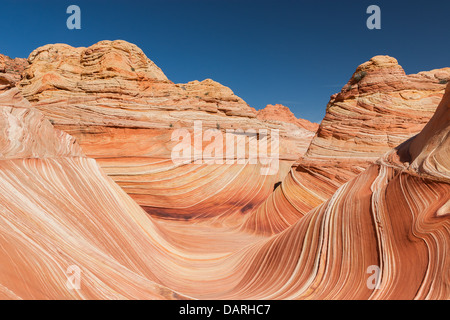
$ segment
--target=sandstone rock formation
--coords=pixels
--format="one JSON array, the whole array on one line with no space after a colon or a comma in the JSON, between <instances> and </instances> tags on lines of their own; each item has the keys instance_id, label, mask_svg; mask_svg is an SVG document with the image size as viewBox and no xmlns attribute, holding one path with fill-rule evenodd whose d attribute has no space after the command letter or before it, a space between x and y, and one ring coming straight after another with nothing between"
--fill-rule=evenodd
<instances>
[{"instance_id":1,"label":"sandstone rock formation","mask_svg":"<svg viewBox=\"0 0 450 320\"><path fill-rule=\"evenodd\" d=\"M315 132L318 130L319 126L317 123L313 123L307 120L303 119L297 119L293 113L289 109L289 108L280 104L272 105L270 104L265 107L267 108L262 109L257 112L257 118L261 120L272 121L277 121L281 122L292 123L300 127L310 131Z\"/></svg>"},{"instance_id":2,"label":"sandstone rock formation","mask_svg":"<svg viewBox=\"0 0 450 320\"><path fill-rule=\"evenodd\" d=\"M273 190L275 184L283 179L293 162L306 151L314 133L304 126L300 120L289 123L259 120L256 112L228 88L212 80L194 81L184 84L173 84L164 74L139 48L125 41L102 41L88 48L76 48L63 44L47 45L37 49L31 53L28 60L30 64L18 85L24 96L58 128L75 137L87 156L95 158L106 173L151 214L162 217L187 219L196 216L231 215L236 223L247 211L259 205ZM171 139L174 130L186 128L193 137L194 121L201 121L203 130L210 128L217 129L223 133L227 130L279 130L280 142L280 160L278 173L270 176L261 176L260 171L264 165L249 165L249 147L242 163L222 165L186 164L182 167L171 160L171 153L178 142ZM207 145L206 141L200 148L203 152ZM233 138L241 137L238 132Z\"/></svg>"},{"instance_id":3,"label":"sandstone rock formation","mask_svg":"<svg viewBox=\"0 0 450 320\"><path fill-rule=\"evenodd\" d=\"M126 243L149 243L143 238L149 236L133 226L140 216L145 218L145 214L139 206L109 178L101 170L93 159L86 158L72 136L53 128L48 120L37 110L31 107L8 78L0 75L0 248L0 299L71 299L152 298L159 299L182 298L182 296L152 281L149 261L145 262L137 247L133 249ZM82 290L76 290L66 284L71 273L65 273L74 265L83 270ZM151 224L150 220L143 220L143 224Z\"/></svg>"},{"instance_id":4,"label":"sandstone rock formation","mask_svg":"<svg viewBox=\"0 0 450 320\"><path fill-rule=\"evenodd\" d=\"M448 272L450 265L448 246L450 242L450 156L450 84L444 98L432 119L420 133L387 153L358 176L341 186L328 201L309 212L300 220L263 244L258 244L258 252L252 254L253 260L244 279L252 279L243 282L236 296L242 297L241 293L251 292L252 298L347 299L448 299L450 295ZM379 280L371 279L374 270L379 270ZM268 277L272 282L266 286L261 285Z\"/></svg>"},{"instance_id":5,"label":"sandstone rock formation","mask_svg":"<svg viewBox=\"0 0 450 320\"><path fill-rule=\"evenodd\" d=\"M281 185L247 220L245 228L259 232L277 233L294 223L312 209L329 199L340 186L364 170L386 152L419 132L432 116L444 93L445 87L450 78L450 68L446 68L406 75L396 59L388 56L377 56L359 66L341 92L332 96L327 106L326 114L305 155L299 159Z\"/></svg>"},{"instance_id":6,"label":"sandstone rock formation","mask_svg":"<svg viewBox=\"0 0 450 320\"><path fill-rule=\"evenodd\" d=\"M185 299L449 299L450 287L448 279L450 234L450 164L449 157L450 84L435 114L419 134L389 151L360 174L338 188L332 197L274 236L266 234L250 234L246 231L227 227L220 223L220 216L208 220L208 224L199 224L196 220L176 221L153 219L110 179L92 159L84 157L70 137L52 129L52 125L24 101L6 78L0 77L0 119L10 130L0 130L0 248L0 298L7 299ZM81 268L81 287L77 290L67 288L68 270L71 266ZM380 270L378 287L373 286L368 271L373 266Z\"/></svg>"},{"instance_id":7,"label":"sandstone rock formation","mask_svg":"<svg viewBox=\"0 0 450 320\"><path fill-rule=\"evenodd\" d=\"M11 81L10 77L0 76L0 112L1 116L0 121L0 155L1 159L32 158L48 158L72 156L82 156L83 154L80 147L76 143L74 138L59 130L55 130L48 120L38 111L30 106L27 100L24 99Z\"/></svg>"},{"instance_id":8,"label":"sandstone rock formation","mask_svg":"<svg viewBox=\"0 0 450 320\"><path fill-rule=\"evenodd\" d=\"M168 80L161 70L136 46L126 42L119 41L102 41L88 48L75 48L63 44L47 45L32 52L28 60L30 65L25 71L23 79L18 85L24 96L37 108L50 117L57 127L66 129L78 137L87 134L90 127L110 128L108 135L116 129L121 132L125 129L148 129L168 131L175 127L183 127L192 128L194 120L201 120L204 127L226 129L240 129L278 128L286 139L284 150L285 156L291 159L293 154L302 153L307 146L304 140L312 135L310 131L295 127L294 132L288 132L281 126L269 125L256 119L257 113L228 88L212 80L194 81L184 84L175 84ZM152 150L152 156L167 156L167 150ZM101 132L95 131L97 137ZM84 144L83 138L79 143Z\"/></svg>"}]
</instances>

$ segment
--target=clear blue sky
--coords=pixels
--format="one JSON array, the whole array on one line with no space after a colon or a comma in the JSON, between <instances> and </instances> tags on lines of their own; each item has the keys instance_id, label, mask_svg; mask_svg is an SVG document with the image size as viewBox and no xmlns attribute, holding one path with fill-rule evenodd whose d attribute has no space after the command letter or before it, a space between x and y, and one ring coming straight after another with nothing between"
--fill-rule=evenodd
<instances>
[{"instance_id":1,"label":"clear blue sky","mask_svg":"<svg viewBox=\"0 0 450 320\"><path fill-rule=\"evenodd\" d=\"M2 0L0 15L0 53L13 57L27 57L35 48L50 43L65 43L75 46L89 46L101 40L123 39L136 44L176 83L211 78L227 86L253 107L259 109L268 104L281 103L289 107L296 115L319 123L323 117L329 97L346 83L358 65L379 54L387 54L395 57L408 73L450 66L450 27L449 22L450 0L407 1L401 0L380 1L376 0L292 1L205 0L113 1L84 1L78 0L38 1ZM371 3L381 7L382 30L368 30L366 9ZM71 3L81 7L81 30L68 30L66 9Z\"/></svg>"}]
</instances>

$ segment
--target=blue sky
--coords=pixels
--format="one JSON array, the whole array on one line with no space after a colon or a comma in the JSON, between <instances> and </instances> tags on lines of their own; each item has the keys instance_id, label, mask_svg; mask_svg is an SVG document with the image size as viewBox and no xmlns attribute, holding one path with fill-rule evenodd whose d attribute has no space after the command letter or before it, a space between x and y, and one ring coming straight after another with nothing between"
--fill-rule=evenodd
<instances>
[{"instance_id":1,"label":"blue sky","mask_svg":"<svg viewBox=\"0 0 450 320\"><path fill-rule=\"evenodd\" d=\"M206 0L104 1L82 1L78 0L38 1L2 0L0 26L2 33L0 40L0 53L13 57L27 57L35 48L50 43L65 43L75 46L89 46L101 40L123 39L136 44L176 83L211 78L227 86L253 107L260 109L269 104L281 103L287 106L299 117L318 122L323 118L329 97L346 83L358 65L379 54L387 54L395 57L408 73L450 66L450 30L448 18L450 4L448 0L407 1L401 0L379 1L375 0L295 1ZM81 8L81 30L68 30L66 8L73 3ZM381 30L368 30L366 8L374 3L381 8Z\"/></svg>"}]
</instances>

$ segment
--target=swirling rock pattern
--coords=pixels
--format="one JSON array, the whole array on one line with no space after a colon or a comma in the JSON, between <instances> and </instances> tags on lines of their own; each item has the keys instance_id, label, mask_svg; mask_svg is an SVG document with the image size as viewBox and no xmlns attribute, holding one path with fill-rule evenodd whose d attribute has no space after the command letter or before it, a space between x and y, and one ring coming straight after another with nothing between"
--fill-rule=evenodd
<instances>
[{"instance_id":1,"label":"swirling rock pattern","mask_svg":"<svg viewBox=\"0 0 450 320\"><path fill-rule=\"evenodd\" d=\"M72 138L55 130L37 109L30 107L8 79L0 77L2 86L0 93L0 120L8 129L0 131L0 299L308 299L450 299L449 257L450 233L450 84L434 115L420 133L388 151L365 170L337 188L331 197L279 231L272 227L273 235L263 232L250 232L246 227L238 228L220 215L209 216L204 219L157 219L149 215L102 170L95 160L84 156ZM291 174L287 181L277 188L290 196L291 202L301 206L302 191ZM66 285L71 265L81 270L80 286L77 290ZM378 286L371 286L369 271L371 267L379 268ZM222 165L209 171L234 171L238 167ZM284 218L293 213L279 208L280 216ZM201 176L206 176L202 168L197 168Z\"/></svg>"},{"instance_id":2,"label":"swirling rock pattern","mask_svg":"<svg viewBox=\"0 0 450 320\"><path fill-rule=\"evenodd\" d=\"M359 66L341 92L332 96L327 106L326 114L305 155L296 162L283 183L248 219L245 228L258 232L278 233L330 197L341 185L360 173L387 151L420 132L434 113L444 93L446 84L450 78L450 68L446 68L406 75L403 69L394 58L387 56L377 56Z\"/></svg>"},{"instance_id":3,"label":"swirling rock pattern","mask_svg":"<svg viewBox=\"0 0 450 320\"><path fill-rule=\"evenodd\" d=\"M74 138L65 133L53 128L52 124L37 110L32 108L13 85L0 75L1 86L0 91L0 234L0 299L81 299L144 298L167 299L184 297L150 280L151 276L143 277L141 271L130 271L127 266L146 265L139 259L140 253L135 252L125 258L131 252L125 243L121 244L119 238L111 239L130 227L123 235L130 241L144 241L148 234L131 229L131 225L139 223L132 217L136 213L145 219L142 209L135 203L109 178L103 173L94 160L84 157ZM75 290L66 284L68 277L66 272L72 264L83 269L83 291ZM147 218L142 223L152 223ZM111 251L107 252L105 245L110 247Z\"/></svg>"}]
</instances>

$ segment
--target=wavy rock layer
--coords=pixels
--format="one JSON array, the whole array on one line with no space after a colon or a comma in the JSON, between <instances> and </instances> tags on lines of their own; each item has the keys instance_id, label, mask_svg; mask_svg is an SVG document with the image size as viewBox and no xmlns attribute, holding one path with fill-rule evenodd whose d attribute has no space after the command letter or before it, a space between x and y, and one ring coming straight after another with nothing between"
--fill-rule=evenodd
<instances>
[{"instance_id":1,"label":"wavy rock layer","mask_svg":"<svg viewBox=\"0 0 450 320\"><path fill-rule=\"evenodd\" d=\"M347 84L340 93L333 95L327 107L326 115L322 122L305 155L298 160L291 170L288 176L263 205L248 218L246 228L259 232L277 233L283 230L330 197L341 185L360 173L373 163L383 154L419 132L433 115L444 94L446 84L450 78L450 68L439 69L411 75L406 75L396 59L386 56L377 56L359 66Z\"/></svg>"},{"instance_id":2,"label":"wavy rock layer","mask_svg":"<svg viewBox=\"0 0 450 320\"><path fill-rule=\"evenodd\" d=\"M75 139L66 133L59 130L55 130L49 121L38 111L32 108L10 81L10 78L0 74L0 128L1 133L0 138L0 159L33 158L64 157L69 156L82 156L83 154L80 147L75 143Z\"/></svg>"},{"instance_id":3,"label":"wavy rock layer","mask_svg":"<svg viewBox=\"0 0 450 320\"><path fill-rule=\"evenodd\" d=\"M151 224L140 207L108 177L101 170L93 159L85 158L74 138L54 128L48 120L37 110L32 108L8 79L0 77L0 185L0 292L0 299L71 299L152 298L159 299L182 298L182 296L152 281L151 263L141 256L138 248L131 249L126 241L148 243L148 234L135 228L136 223ZM83 290L75 290L66 284L70 273L66 272L74 265L83 271ZM157 234L154 226L147 228Z\"/></svg>"},{"instance_id":4,"label":"wavy rock layer","mask_svg":"<svg viewBox=\"0 0 450 320\"><path fill-rule=\"evenodd\" d=\"M68 133L77 139L87 156L93 157L118 184L151 214L173 218L177 215L182 219L193 216L208 215L217 212L217 206L230 213L241 213L261 203L273 190L274 185L286 175L291 164L306 151L314 133L297 122L269 121L256 119L258 113L228 88L212 80L194 81L184 84L173 84L164 74L138 47L124 41L102 41L88 48L74 48L63 44L47 45L32 52L28 60L30 64L18 86L25 97L58 128ZM195 120L202 121L203 130L214 128L224 134L226 130L279 130L280 142L280 161L279 170L269 177L261 177L259 166L247 166L250 151L244 156L242 164L209 166L187 163L182 168L171 161L171 151L179 141L171 141L173 130L186 128L192 136L191 144L194 149L193 129ZM234 189L239 185L247 186L249 181L255 181L251 188ZM206 138L200 149L204 151L209 142ZM226 141L224 137L223 144L225 150Z\"/></svg>"},{"instance_id":5,"label":"wavy rock layer","mask_svg":"<svg viewBox=\"0 0 450 320\"><path fill-rule=\"evenodd\" d=\"M121 135L124 130L143 129L159 130L169 134L175 128L185 127L192 128L194 120L201 120L204 128L235 129L279 129L282 140L281 152L283 157L296 161L295 155L304 153L314 133L293 124L279 123L267 123L258 120L256 111L226 87L210 79L202 81L193 81L186 84L175 84L168 80L161 70L136 46L127 42L119 41L102 41L88 48L75 48L63 44L47 45L37 49L31 53L29 58L30 66L25 70L23 79L18 85L24 96L38 109L48 116L57 127L63 128L79 139L82 146L89 143L90 128L93 127L92 136L104 135L106 140L110 134ZM152 152L152 156L168 156L167 150L161 149L158 153ZM136 139L130 133L127 142L132 147ZM161 146L165 145L166 141L160 141ZM101 128L107 132L102 134Z\"/></svg>"}]
</instances>

